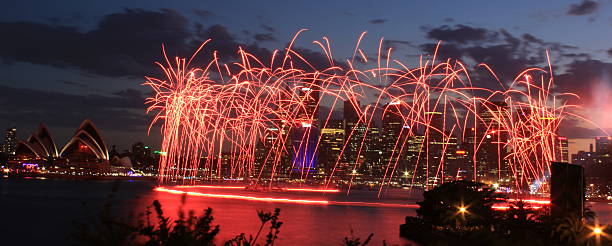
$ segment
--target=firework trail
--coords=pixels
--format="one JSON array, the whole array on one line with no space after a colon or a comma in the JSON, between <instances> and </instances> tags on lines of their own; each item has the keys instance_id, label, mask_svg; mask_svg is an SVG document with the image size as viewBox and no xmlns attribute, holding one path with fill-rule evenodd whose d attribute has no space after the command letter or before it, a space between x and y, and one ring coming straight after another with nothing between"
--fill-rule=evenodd
<instances>
[{"instance_id":1,"label":"firework trail","mask_svg":"<svg viewBox=\"0 0 612 246\"><path fill-rule=\"evenodd\" d=\"M274 181L311 180L326 185L351 185L356 181L368 180L382 187L401 184L426 188L451 180L466 178L488 183L502 183L518 191L523 190L535 181L544 180L549 173L550 162L558 159L558 128L565 118L578 116L568 112L567 97L577 97L573 94L553 92L554 82L551 70L535 68L525 70L509 82L500 80L486 64L480 65L497 84L494 88L475 86L466 65L456 60L437 61L437 49L432 56L419 58L419 65L411 68L401 61L392 59L392 49L384 50L381 38L376 59L371 60L359 46L366 33L359 38L352 57L338 65L335 60L329 40L315 41L327 58L327 64L321 69L292 48L299 33L283 51L276 50L266 61L239 48L237 62L223 64L214 50L205 56L207 40L190 59L176 57L171 59L164 55L165 63L157 63L165 76L161 78L146 77L145 84L153 89L155 95L147 99L148 112L155 115L150 127L160 123L163 138L159 168L159 181L194 179L215 180L231 179L270 184ZM341 108L352 115L351 120L338 124L332 113ZM191 65L196 56L211 57L207 64ZM329 147L328 134L338 134L341 142ZM364 108L359 102L369 102ZM325 106L329 111L318 111Z\"/></svg>"}]
</instances>

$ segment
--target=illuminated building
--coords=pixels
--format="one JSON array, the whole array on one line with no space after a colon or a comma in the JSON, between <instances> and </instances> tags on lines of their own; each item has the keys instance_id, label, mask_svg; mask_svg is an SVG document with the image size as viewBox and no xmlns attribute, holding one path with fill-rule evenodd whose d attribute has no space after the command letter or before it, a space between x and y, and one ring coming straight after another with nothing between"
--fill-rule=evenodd
<instances>
[{"instance_id":1,"label":"illuminated building","mask_svg":"<svg viewBox=\"0 0 612 246\"><path fill-rule=\"evenodd\" d=\"M448 143L445 136L444 121L444 115L440 112L431 111L429 112L425 112L425 119L429 122L428 127L424 130L426 131L425 138L425 143L426 159L418 163L423 171L421 175L425 175L420 179L421 183L425 177L424 184L427 187L435 186L441 183L440 181L444 177L445 147ZM453 151L456 149L456 137L455 140Z\"/></svg>"},{"instance_id":2,"label":"illuminated building","mask_svg":"<svg viewBox=\"0 0 612 246\"><path fill-rule=\"evenodd\" d=\"M610 155L612 151L612 137L596 137L595 140L595 152L599 155Z\"/></svg>"},{"instance_id":3,"label":"illuminated building","mask_svg":"<svg viewBox=\"0 0 612 246\"><path fill-rule=\"evenodd\" d=\"M569 138L561 136L557 137L556 156L556 160L559 162L563 162L568 163L570 162L569 155L569 144L568 139Z\"/></svg>"},{"instance_id":4,"label":"illuminated building","mask_svg":"<svg viewBox=\"0 0 612 246\"><path fill-rule=\"evenodd\" d=\"M153 160L151 155L151 151L149 146L145 146L142 142L138 142L134 144L133 143L131 152L133 165L137 168L142 168L147 167L153 164Z\"/></svg>"},{"instance_id":5,"label":"illuminated building","mask_svg":"<svg viewBox=\"0 0 612 246\"><path fill-rule=\"evenodd\" d=\"M572 164L576 164L584 167L585 177L586 183L588 188L587 195L590 199L607 199L608 196L612 196L612 158L609 151L611 140L607 137L595 137L595 150L592 144L590 146L590 151L580 151L576 154L572 154Z\"/></svg>"},{"instance_id":6,"label":"illuminated building","mask_svg":"<svg viewBox=\"0 0 612 246\"><path fill-rule=\"evenodd\" d=\"M477 181L490 184L495 183L506 185L510 185L512 173L509 169L506 157L508 153L506 145L508 141L508 133L501 127L500 122L509 120L501 117L507 117L508 107L505 102L491 102L489 103L479 103L476 111L479 119L477 119L476 128L471 128L466 132L467 140L463 148L468 151L468 158L471 164L470 177ZM518 117L518 121L525 122L529 115L528 109L517 110ZM474 177L474 165L476 169L476 177ZM476 153L473 152L477 149Z\"/></svg>"},{"instance_id":7,"label":"illuminated building","mask_svg":"<svg viewBox=\"0 0 612 246\"><path fill-rule=\"evenodd\" d=\"M363 120L360 116L360 103L356 100L353 99L344 101L343 116L345 135L346 148L343 154L344 158L351 169L358 170L362 168L365 160L366 149L363 143L366 132L366 124L364 124Z\"/></svg>"},{"instance_id":8,"label":"illuminated building","mask_svg":"<svg viewBox=\"0 0 612 246\"><path fill-rule=\"evenodd\" d=\"M5 130L4 139L2 146L1 152L11 155L15 155L15 149L17 141L17 129L14 127Z\"/></svg>"},{"instance_id":9,"label":"illuminated building","mask_svg":"<svg viewBox=\"0 0 612 246\"><path fill-rule=\"evenodd\" d=\"M381 137L382 147L381 145L382 153L382 163L386 170L382 173L382 177L391 177L393 167L397 167L396 170L407 170L408 163L401 147L403 143L408 135L409 130L404 128L405 123L401 113L400 102L393 101L385 106L385 111L382 122L382 133ZM398 178L399 175L392 175Z\"/></svg>"},{"instance_id":10,"label":"illuminated building","mask_svg":"<svg viewBox=\"0 0 612 246\"><path fill-rule=\"evenodd\" d=\"M382 160L382 156L383 152L381 146L382 146L381 137L381 133L380 128L374 126L370 126L367 131L364 144L365 150L365 161L361 168L360 172L372 178L382 177L381 176L384 172L384 164Z\"/></svg>"},{"instance_id":11,"label":"illuminated building","mask_svg":"<svg viewBox=\"0 0 612 246\"><path fill-rule=\"evenodd\" d=\"M255 154L255 166L254 175L259 176L260 172L265 177L269 177L274 173L278 177L284 177L289 174L290 168L289 159L287 153L287 146L280 144L287 137L286 130L275 127L270 127L265 130L261 141L256 145ZM225 174L229 176L229 173Z\"/></svg>"},{"instance_id":12,"label":"illuminated building","mask_svg":"<svg viewBox=\"0 0 612 246\"><path fill-rule=\"evenodd\" d=\"M26 141L19 141L16 146L15 154L17 159L23 159L25 158L41 160L47 161L46 160L59 157L59 152L53 139L50 133L46 127L42 124L40 124L36 132L27 138Z\"/></svg>"},{"instance_id":13,"label":"illuminated building","mask_svg":"<svg viewBox=\"0 0 612 246\"><path fill-rule=\"evenodd\" d=\"M32 163L55 168L64 168L86 172L103 172L109 170L109 154L102 136L99 131L90 120L85 120L61 150L58 150L54 141L46 127L41 124L36 132L25 141L19 141L16 146L15 157L12 163L18 165L25 163Z\"/></svg>"},{"instance_id":14,"label":"illuminated building","mask_svg":"<svg viewBox=\"0 0 612 246\"><path fill-rule=\"evenodd\" d=\"M348 168L345 162L339 159L341 153L344 146L344 140L345 130L343 126L343 122L340 120L333 120L333 119L328 122L326 127L321 130L321 141L319 147L318 170L318 174L322 174L323 176L331 174L332 170L336 167L336 171L333 176L341 176Z\"/></svg>"},{"instance_id":15,"label":"illuminated building","mask_svg":"<svg viewBox=\"0 0 612 246\"><path fill-rule=\"evenodd\" d=\"M298 91L299 100L301 104L297 110L296 125L292 130L292 165L294 173L303 173L307 171L312 172L316 172L317 156L318 158L317 145L319 134L318 110L319 96L319 92L310 87L302 86L296 88Z\"/></svg>"}]
</instances>

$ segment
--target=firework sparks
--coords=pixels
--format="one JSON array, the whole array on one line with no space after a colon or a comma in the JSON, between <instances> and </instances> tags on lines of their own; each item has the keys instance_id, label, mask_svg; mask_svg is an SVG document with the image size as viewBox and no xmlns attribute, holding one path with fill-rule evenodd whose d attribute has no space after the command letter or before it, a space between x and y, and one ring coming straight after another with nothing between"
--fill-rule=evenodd
<instances>
[{"instance_id":1,"label":"firework sparks","mask_svg":"<svg viewBox=\"0 0 612 246\"><path fill-rule=\"evenodd\" d=\"M315 65L292 49L296 36L284 52L274 51L270 60L263 60L242 49L238 50L240 61L223 65L214 51L208 64L195 66L190 63L205 47L206 41L190 59L177 57L158 64L166 77L160 78L147 77L146 85L152 88L155 95L147 99L148 111L155 114L151 127L160 122L163 139L159 167L159 181L206 179L213 180L236 179L259 183L296 179L318 181L326 187L343 181L337 176L343 176L350 186L362 172L357 171L367 169L372 181L382 187L400 182L412 186L419 184L426 189L444 182L467 177L478 181L512 186L515 191L523 191L534 183L541 184L536 189L545 189L550 162L558 159L558 128L565 118L579 116L569 113L565 98L575 94L554 92L552 71L536 68L528 69L517 75L513 81L501 81L489 67L482 63L483 68L491 72L491 79L498 88L483 88L474 86L467 68L461 61L437 61L435 52L430 58L421 57L417 67L410 68L401 61L392 59L392 50L383 50L381 38L377 59L372 61L359 46L366 33L360 36L353 57L342 66L334 64L330 40L314 41L327 56L329 65L322 69L315 69ZM329 134L333 119L332 114L344 102L344 111L354 110L353 128L345 128L341 145L333 150L338 154L324 160L317 155L330 149L321 148L322 134ZM366 156L372 148L374 134L382 134L379 157L374 162ZM330 108L329 113L320 115L318 109L323 106ZM484 153L489 156L488 160L481 159ZM369 102L365 108L358 102ZM333 193L337 189L321 189ZM315 191L311 189L294 189L301 191Z\"/></svg>"}]
</instances>

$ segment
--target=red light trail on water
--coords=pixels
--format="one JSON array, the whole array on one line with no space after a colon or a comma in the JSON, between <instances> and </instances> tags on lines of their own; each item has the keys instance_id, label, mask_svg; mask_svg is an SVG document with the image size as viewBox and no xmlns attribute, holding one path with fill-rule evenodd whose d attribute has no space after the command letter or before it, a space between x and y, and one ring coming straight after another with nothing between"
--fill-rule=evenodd
<instances>
[{"instance_id":1,"label":"red light trail on water","mask_svg":"<svg viewBox=\"0 0 612 246\"><path fill-rule=\"evenodd\" d=\"M173 187L180 188L199 188L220 189L232 189L245 190L249 188L246 186L233 186L213 185L179 185ZM276 188L273 190L284 191L288 191L309 192L332 193L337 193L341 191L337 189L326 189L304 188Z\"/></svg>"},{"instance_id":2,"label":"red light trail on water","mask_svg":"<svg viewBox=\"0 0 612 246\"><path fill-rule=\"evenodd\" d=\"M184 191L164 188L162 187L156 187L155 191L171 193L172 194L185 194L191 196L218 198L234 199L255 201L272 202L288 203L309 204L314 204L325 205L330 202L323 200L308 200L298 199L280 198L262 197L246 196L242 195L222 194L205 193L188 191Z\"/></svg>"},{"instance_id":3,"label":"red light trail on water","mask_svg":"<svg viewBox=\"0 0 612 246\"><path fill-rule=\"evenodd\" d=\"M374 128L377 122L393 119L393 139L385 139L385 152L377 182L380 191L393 183L425 184L426 188L457 179L460 172L469 172L473 180L493 184L502 179L517 192L525 192L536 182L535 190L546 189L551 162L559 159L558 128L568 118L593 123L570 111L575 105L567 104L569 98L578 98L574 93L552 91L555 87L552 67L526 69L508 81L501 79L486 63L478 66L491 77L477 80L488 82L488 87L475 86L467 66L457 59L438 59L437 49L428 56L421 56L416 67L411 68L403 62L392 57L392 49L383 49L383 38L379 43L378 52L370 54L359 47L365 33L359 37L352 57L337 64L328 39L313 42L327 58L327 65L315 64L292 47L301 30L284 50L275 50L270 57L258 57L240 48L236 62L224 64L216 51L209 51L205 64L193 65L192 61L206 50L207 40L189 59L180 57L168 58L163 50L165 61L157 64L165 76L160 78L148 77L144 84L153 90L153 96L146 100L147 112L154 115L150 127L161 124L162 145L159 166L159 182L201 177L206 180L234 179L272 186L273 182L297 175L302 182L312 178L315 171L308 154L319 152L320 140L317 131L328 127L333 111L339 109L342 102L351 102L359 125L364 129ZM339 192L327 187L335 185L338 175L345 175L350 185L358 175L370 133L358 134L355 127L345 132L344 145L339 148L339 154L323 176L324 189L286 190L310 192ZM471 166L450 171L449 154L464 156ZM478 158L483 151L497 154L496 163L486 163ZM416 153L415 162L407 167L402 159L410 148ZM481 168L496 165L497 172L490 177L480 175ZM466 148L454 151L446 147L461 142ZM318 106L329 107L329 113L318 116ZM370 103L361 108L359 101ZM219 189L243 189L237 186ZM419 144L414 144L415 139L423 139ZM257 147L264 144L265 152ZM293 160L287 161L287 156L294 156Z\"/></svg>"},{"instance_id":4,"label":"red light trail on water","mask_svg":"<svg viewBox=\"0 0 612 246\"><path fill-rule=\"evenodd\" d=\"M228 199L243 200L261 202L269 202L288 203L310 205L326 205L349 206L376 207L403 208L418 208L418 204L400 204L394 203L372 202L346 201L313 200L309 199L297 199L277 197L262 197L254 196L229 194L207 193L201 192L180 190L179 188L210 188L210 186L174 186L173 188L159 187L155 188L154 191L180 195L184 194L190 196L223 199ZM524 203L540 205L531 207L534 209L541 209L543 204L549 205L551 201L537 200L524 200ZM508 210L510 206L498 205L491 207L496 210ZM224 189L218 187L212 186L218 189ZM513 199L509 199L509 201L516 201Z\"/></svg>"}]
</instances>

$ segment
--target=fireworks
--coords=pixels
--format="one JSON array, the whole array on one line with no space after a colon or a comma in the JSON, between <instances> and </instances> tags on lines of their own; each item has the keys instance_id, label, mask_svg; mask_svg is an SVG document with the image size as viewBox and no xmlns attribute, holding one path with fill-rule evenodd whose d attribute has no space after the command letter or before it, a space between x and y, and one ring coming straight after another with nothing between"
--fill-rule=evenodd
<instances>
[{"instance_id":1,"label":"fireworks","mask_svg":"<svg viewBox=\"0 0 612 246\"><path fill-rule=\"evenodd\" d=\"M253 183L269 183L290 178L304 181L315 180L327 186L339 182L336 176L343 176L350 186L367 166L372 180L381 187L395 183L414 184L419 183L427 188L446 181L465 177L490 183L505 182L521 191L535 183L543 183L549 173L550 162L558 159L558 129L563 120L574 115L568 112L565 98L576 96L570 93L553 92L554 83L551 69L528 68L511 81L502 81L485 65L480 65L490 73L487 88L475 86L467 67L460 61L450 60L438 61L436 54L418 59L419 66L411 68L403 62L392 58L392 49L382 50L382 38L376 60L371 60L359 46L363 33L352 57L336 65L329 40L315 41L327 58L327 65L314 64L292 48L293 41L282 51L274 51L266 61L239 48L239 61L223 64L214 50L206 54L206 41L190 59L183 58L165 59L165 63L157 63L166 77L160 78L147 77L145 84L153 88L154 96L147 99L148 111L155 115L151 126L160 123L163 139L159 167L160 181L198 177L211 180L232 179L247 180ZM344 102L344 111L353 110L355 119L353 127L344 132L342 143L331 158L317 160L318 154L329 149L321 149L323 129L331 128L334 110L341 110ZM379 155L374 162L366 156L372 148L374 128L382 131ZM196 66L191 64L195 56L211 57L210 62ZM329 108L324 114L319 108ZM367 102L363 108L358 102ZM482 159L484 152L488 159Z\"/></svg>"}]
</instances>

